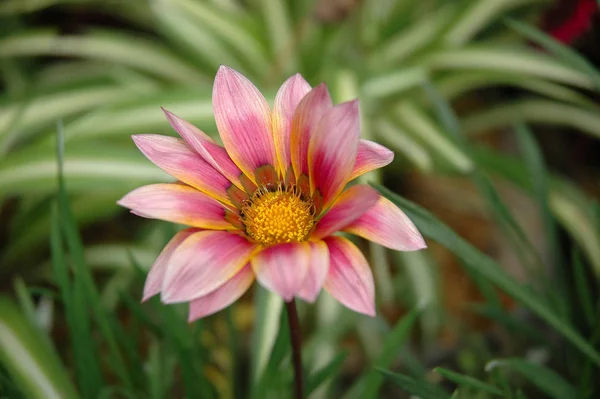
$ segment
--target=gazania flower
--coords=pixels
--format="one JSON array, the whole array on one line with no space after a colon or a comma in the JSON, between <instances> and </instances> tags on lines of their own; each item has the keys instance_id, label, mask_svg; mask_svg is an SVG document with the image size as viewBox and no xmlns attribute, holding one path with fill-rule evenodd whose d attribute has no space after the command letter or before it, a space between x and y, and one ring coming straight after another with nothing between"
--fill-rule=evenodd
<instances>
[{"instance_id":1,"label":"gazania flower","mask_svg":"<svg viewBox=\"0 0 600 399\"><path fill-rule=\"evenodd\" d=\"M424 248L425 244L417 229L402 211L367 185L345 186L358 176L390 163L394 153L379 144L360 139L358 100L333 106L327 87L323 84L313 88L298 74L291 77L279 88L272 111L266 100L252 83L239 73L227 67L221 67L216 75L213 91L213 105L216 122L224 147L184 120L165 110L166 118L183 139L157 135L134 135L133 140L147 158L179 181L171 184L155 184L137 188L118 202L140 216L164 220L191 226L173 237L151 268L144 289L144 300L160 292L163 303L190 302L190 321L213 313L233 303L249 288L255 278L267 289L290 301L297 297L310 302L315 301L322 288L348 308L371 316L375 315L374 280L367 261L359 249L348 239L334 234L339 231L351 233L395 250L409 251Z\"/></svg>"}]
</instances>

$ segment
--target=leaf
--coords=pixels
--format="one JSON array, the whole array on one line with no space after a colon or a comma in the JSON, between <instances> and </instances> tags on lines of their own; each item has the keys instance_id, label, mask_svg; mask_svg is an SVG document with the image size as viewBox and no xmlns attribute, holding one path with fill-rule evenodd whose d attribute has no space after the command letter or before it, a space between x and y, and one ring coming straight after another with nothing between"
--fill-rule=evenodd
<instances>
[{"instance_id":1,"label":"leaf","mask_svg":"<svg viewBox=\"0 0 600 399\"><path fill-rule=\"evenodd\" d=\"M482 30L496 19L503 13L513 8L531 3L538 2L535 0L504 0L484 1L474 1L467 3L469 5L465 12L454 21L453 26L449 29L444 39L445 44L451 47L458 47L471 40Z\"/></svg>"},{"instance_id":2,"label":"leaf","mask_svg":"<svg viewBox=\"0 0 600 399\"><path fill-rule=\"evenodd\" d=\"M459 385L473 388L482 391L496 395L503 396L503 391L496 387L488 383L479 380L473 377L466 375L460 374L450 370L440 367L438 367L433 370L435 371L447 379L456 383Z\"/></svg>"},{"instance_id":3,"label":"leaf","mask_svg":"<svg viewBox=\"0 0 600 399\"><path fill-rule=\"evenodd\" d=\"M142 39L133 35L112 30L83 35L67 35L59 36L50 32L29 32L23 35L14 35L0 40L0 58L23 56L71 56L109 61L113 63L133 67L174 82L183 83L198 83L209 78L204 77L192 66L158 42Z\"/></svg>"},{"instance_id":4,"label":"leaf","mask_svg":"<svg viewBox=\"0 0 600 399\"><path fill-rule=\"evenodd\" d=\"M124 191L143 184L170 181L169 176L144 158L141 154L132 147L129 151L113 146L100 145L92 143L84 145L71 147L64 160L64 178L69 181L69 191L87 191L97 189L102 186L115 190ZM31 147L26 150L0 160L0 190L4 195L30 193L49 193L56 189L56 156L46 151Z\"/></svg>"},{"instance_id":5,"label":"leaf","mask_svg":"<svg viewBox=\"0 0 600 399\"><path fill-rule=\"evenodd\" d=\"M272 53L278 67L284 71L292 73L298 69L296 56L297 52L295 46L294 34L292 24L288 10L289 4L287 1L279 0L260 0L257 2L264 19Z\"/></svg>"},{"instance_id":6,"label":"leaf","mask_svg":"<svg viewBox=\"0 0 600 399\"><path fill-rule=\"evenodd\" d=\"M558 332L595 363L600 365L600 356L588 342L568 323L554 314L544 303L540 298L508 276L494 260L484 254L460 237L446 225L439 221L426 210L394 193L382 186L374 185L377 189L405 212L423 235L437 242L451 251L464 261L464 265L472 272L478 274L495 285L509 295L528 308Z\"/></svg>"},{"instance_id":7,"label":"leaf","mask_svg":"<svg viewBox=\"0 0 600 399\"><path fill-rule=\"evenodd\" d=\"M371 100L377 99L388 96L400 94L410 89L419 85L427 79L427 71L420 67L412 67L395 71L389 74L373 77L366 81L361 88L361 94Z\"/></svg>"},{"instance_id":8,"label":"leaf","mask_svg":"<svg viewBox=\"0 0 600 399\"><path fill-rule=\"evenodd\" d=\"M225 42L239 53L254 72L263 76L270 70L269 64L260 43L257 39L234 15L228 14L209 3L189 0L160 0L165 2L171 7L177 7L187 15L194 19L196 23L212 31L217 35Z\"/></svg>"},{"instance_id":9,"label":"leaf","mask_svg":"<svg viewBox=\"0 0 600 399\"><path fill-rule=\"evenodd\" d=\"M256 382L260 381L267 366L271 353L279 332L280 323L279 323L281 311L283 306L283 300L275 294L268 291L257 285L257 295L255 299L256 312L254 334L252 340L252 381Z\"/></svg>"},{"instance_id":10,"label":"leaf","mask_svg":"<svg viewBox=\"0 0 600 399\"><path fill-rule=\"evenodd\" d=\"M474 167L473 162L463 150L457 146L455 142L448 137L434 122L429 119L420 108L409 102L404 102L397 108L398 116L401 119L404 126L408 127L411 132L434 151L454 168L464 173L470 172Z\"/></svg>"},{"instance_id":11,"label":"leaf","mask_svg":"<svg viewBox=\"0 0 600 399\"><path fill-rule=\"evenodd\" d=\"M111 322L108 314L103 307L92 276L85 263L83 246L67 196L63 173L63 165L64 137L62 127L59 123L57 135L58 187L57 197L58 217L54 222L59 224L72 260L74 269L73 293L75 302L73 306L77 319L72 327L79 326L81 321L87 320L89 313L88 304L91 308L94 318L107 345L108 356L117 376L126 388L132 388L133 385L122 355L118 346L114 331L111 327ZM91 338L86 342L94 342Z\"/></svg>"},{"instance_id":12,"label":"leaf","mask_svg":"<svg viewBox=\"0 0 600 399\"><path fill-rule=\"evenodd\" d=\"M20 390L27 398L38 399L74 399L79 397L69 379L67 370L60 360L56 352L48 343L47 337L42 334L40 330L23 316L14 303L0 296L0 362L3 368L7 369Z\"/></svg>"},{"instance_id":13,"label":"leaf","mask_svg":"<svg viewBox=\"0 0 600 399\"><path fill-rule=\"evenodd\" d=\"M594 87L594 83L588 75L562 63L550 56L543 54L536 54L526 47L518 49L499 47L489 44L485 46L473 45L454 49L452 48L436 51L424 57L422 61L423 66L437 70L454 71L458 70L487 71L493 71L517 74L523 79L530 77L540 77L558 82L589 89Z\"/></svg>"},{"instance_id":14,"label":"leaf","mask_svg":"<svg viewBox=\"0 0 600 399\"><path fill-rule=\"evenodd\" d=\"M408 334L415 323L422 310L421 308L417 307L397 322L391 331L387 335L382 345L380 353L373 363L375 368L369 371L353 384L351 388L346 392L345 397L348 398L358 397L365 398L376 398L379 390L383 382L383 377L376 369L390 367L408 338Z\"/></svg>"},{"instance_id":15,"label":"leaf","mask_svg":"<svg viewBox=\"0 0 600 399\"><path fill-rule=\"evenodd\" d=\"M533 26L524 23L514 19L509 18L505 20L505 24L533 42L538 44L556 56L567 64L589 75L596 85L596 90L600 90L600 73L592 64L576 51L558 41L551 36L546 34Z\"/></svg>"},{"instance_id":16,"label":"leaf","mask_svg":"<svg viewBox=\"0 0 600 399\"><path fill-rule=\"evenodd\" d=\"M551 397L556 399L577 398L578 394L575 388L562 378L560 374L539 364L521 359L515 358L513 359L506 359L494 360L488 363L486 370L491 370L498 367L505 367L520 373L540 389Z\"/></svg>"},{"instance_id":17,"label":"leaf","mask_svg":"<svg viewBox=\"0 0 600 399\"><path fill-rule=\"evenodd\" d=\"M406 392L412 395L415 395L422 399L449 399L451 396L436 386L423 381L416 380L411 377L401 374L392 372L379 367L375 369L384 376L399 386Z\"/></svg>"},{"instance_id":18,"label":"leaf","mask_svg":"<svg viewBox=\"0 0 600 399\"><path fill-rule=\"evenodd\" d=\"M509 126L518 123L534 123L572 127L596 139L600 139L600 118L597 107L591 108L562 103L557 101L533 99L507 102L503 104L499 103L487 109L473 113L463 118L462 123L464 132L469 135L485 132L505 126Z\"/></svg>"},{"instance_id":19,"label":"leaf","mask_svg":"<svg viewBox=\"0 0 600 399\"><path fill-rule=\"evenodd\" d=\"M335 375L339 372L348 353L344 351L337 354L329 363L318 370L312 373L307 379L305 384L306 396L308 397L314 391L320 387L320 385L330 379L333 379Z\"/></svg>"}]
</instances>

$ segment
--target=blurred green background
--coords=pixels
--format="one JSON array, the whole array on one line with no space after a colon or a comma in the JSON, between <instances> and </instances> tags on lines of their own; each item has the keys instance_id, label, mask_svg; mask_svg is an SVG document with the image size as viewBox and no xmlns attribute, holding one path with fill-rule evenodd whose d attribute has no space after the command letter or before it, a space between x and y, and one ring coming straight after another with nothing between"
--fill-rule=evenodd
<instances>
[{"instance_id":1,"label":"blurred green background","mask_svg":"<svg viewBox=\"0 0 600 399\"><path fill-rule=\"evenodd\" d=\"M416 253L399 253L356 240L370 260L376 279L378 316L374 319L349 312L323 293L315 305L300 304L306 389L313 398L567 398L600 397L599 364L600 193L599 20L597 0L305 0L1 0L0 13L0 398L290 398L292 378L288 329L280 300L257 286L230 308L189 325L185 306L162 306L157 299L140 305L144 274L178 226L137 218L115 204L130 188L170 179L134 148L131 133L173 134L160 109L162 105L218 139L211 106L212 80L220 63L245 73L271 100L281 82L298 71L313 85L326 81L336 102L360 98L363 136L392 148L397 155L390 167L364 177L405 210L425 236L430 248Z\"/></svg>"}]
</instances>

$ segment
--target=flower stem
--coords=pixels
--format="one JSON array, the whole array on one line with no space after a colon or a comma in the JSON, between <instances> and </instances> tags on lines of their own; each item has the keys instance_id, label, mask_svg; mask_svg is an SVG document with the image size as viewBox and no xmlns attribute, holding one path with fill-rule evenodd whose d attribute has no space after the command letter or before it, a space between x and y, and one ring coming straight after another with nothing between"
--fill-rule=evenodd
<instances>
[{"instance_id":1,"label":"flower stem","mask_svg":"<svg viewBox=\"0 0 600 399\"><path fill-rule=\"evenodd\" d=\"M295 399L303 399L303 378L301 354L301 334L295 300L293 298L290 302L286 302L286 307L288 315L288 319L292 349L292 358L294 369L294 374L295 384L294 382Z\"/></svg>"}]
</instances>

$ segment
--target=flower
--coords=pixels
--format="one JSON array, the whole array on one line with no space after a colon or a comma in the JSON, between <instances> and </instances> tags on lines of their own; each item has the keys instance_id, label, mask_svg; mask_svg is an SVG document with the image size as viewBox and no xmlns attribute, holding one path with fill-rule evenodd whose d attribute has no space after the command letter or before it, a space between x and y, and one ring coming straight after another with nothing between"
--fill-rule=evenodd
<instances>
[{"instance_id":1,"label":"flower","mask_svg":"<svg viewBox=\"0 0 600 399\"><path fill-rule=\"evenodd\" d=\"M409 251L424 248L425 244L418 230L403 212L369 186L356 184L345 189L348 182L365 173L391 163L393 152L377 143L360 139L358 100L333 105L325 84L313 88L298 74L291 77L279 88L272 112L264 97L251 82L235 70L223 66L217 71L213 91L213 105L216 122L224 147L186 121L165 110L168 121L183 139L158 135L133 135L134 143L148 159L179 181L171 184L153 184L136 189L117 202L139 216L164 220L191 226L173 237L152 266L144 286L144 301L160 292L163 303L190 302L189 321L214 313L233 303L249 288L255 278L265 287L289 302L297 297L310 302L315 301L322 287L349 309L375 316L374 281L368 263L361 251L347 238L332 234L343 230L395 250Z\"/></svg>"}]
</instances>

